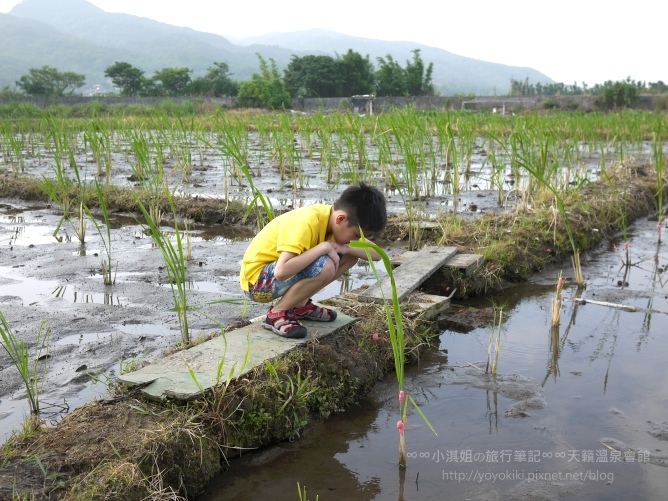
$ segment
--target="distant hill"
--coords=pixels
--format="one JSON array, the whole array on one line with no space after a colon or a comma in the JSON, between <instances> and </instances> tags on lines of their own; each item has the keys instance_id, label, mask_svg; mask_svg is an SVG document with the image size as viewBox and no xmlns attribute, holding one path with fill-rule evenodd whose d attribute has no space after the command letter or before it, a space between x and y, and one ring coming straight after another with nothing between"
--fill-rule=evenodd
<instances>
[{"instance_id":1,"label":"distant hill","mask_svg":"<svg viewBox=\"0 0 668 501\"><path fill-rule=\"evenodd\" d=\"M531 68L511 66L483 61L454 54L445 50L411 42L401 41L384 41L355 37L319 29L288 33L274 33L240 39L236 43L245 44L273 45L297 51L316 51L333 55L337 54L344 55L350 47L362 55L369 55L371 60L376 65L376 57L384 57L389 53L402 66L413 57L412 51L418 48L424 63L434 62L433 80L436 88L445 94L472 93L483 95L506 94L510 87L510 79L523 80L528 77L531 82L553 83L549 77Z\"/></svg>"},{"instance_id":2,"label":"distant hill","mask_svg":"<svg viewBox=\"0 0 668 501\"><path fill-rule=\"evenodd\" d=\"M222 36L170 25L145 18L124 14L106 12L85 0L23 0L7 14L0 14L0 87L13 84L31 68L49 65L64 71L72 71L86 75L88 88L97 84L110 91L110 84L104 77L104 70L116 61L125 61L144 71L147 77L164 67L187 67L193 69L193 77L202 76L215 61L229 64L233 80L247 80L258 68L256 53L275 60L279 68L287 66L293 54L343 54L350 49L370 58L375 65L377 57L389 54L402 65L412 57L411 51L419 47L423 61L434 63L433 79L436 89L444 94L473 93L480 95L503 94L508 92L511 78L522 79L528 77L533 82L552 83L548 77L531 68L514 67L467 58L439 49L409 42L390 42L354 37L323 30L312 30L290 33L278 33L248 38L236 44Z\"/></svg>"}]
</instances>

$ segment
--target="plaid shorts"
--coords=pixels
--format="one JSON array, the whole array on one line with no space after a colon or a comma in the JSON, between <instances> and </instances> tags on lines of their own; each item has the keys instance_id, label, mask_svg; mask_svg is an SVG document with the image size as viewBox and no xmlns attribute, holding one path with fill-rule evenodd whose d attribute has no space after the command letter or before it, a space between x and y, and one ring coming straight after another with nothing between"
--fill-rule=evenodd
<instances>
[{"instance_id":1,"label":"plaid shorts","mask_svg":"<svg viewBox=\"0 0 668 501\"><path fill-rule=\"evenodd\" d=\"M263 267L255 284L249 284L249 290L244 292L247 297L256 302L263 303L267 303L284 295L287 289L299 281L308 278L313 278L320 274L326 262L329 258L326 254L318 258L303 270L285 280L277 280L274 275L274 271L276 262L268 263Z\"/></svg>"}]
</instances>

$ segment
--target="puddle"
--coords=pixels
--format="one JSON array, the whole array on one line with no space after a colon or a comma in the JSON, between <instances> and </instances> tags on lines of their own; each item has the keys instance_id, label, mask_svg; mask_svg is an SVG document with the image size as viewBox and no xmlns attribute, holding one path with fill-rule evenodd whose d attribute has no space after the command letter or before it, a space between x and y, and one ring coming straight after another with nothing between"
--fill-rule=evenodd
<instances>
[{"instance_id":1,"label":"puddle","mask_svg":"<svg viewBox=\"0 0 668 501\"><path fill-rule=\"evenodd\" d=\"M84 333L67 336L56 341L52 344L59 345L79 345L100 342L108 342L113 339L113 332L107 332L105 333Z\"/></svg>"},{"instance_id":2,"label":"puddle","mask_svg":"<svg viewBox=\"0 0 668 501\"><path fill-rule=\"evenodd\" d=\"M59 298L73 304L78 303L93 303L114 306L128 305L128 301L112 293L94 293L77 290L74 286L58 285L58 281L22 277L18 276L16 268L0 267L0 304L18 302L25 306L34 304L52 298Z\"/></svg>"},{"instance_id":3,"label":"puddle","mask_svg":"<svg viewBox=\"0 0 668 501\"><path fill-rule=\"evenodd\" d=\"M163 325L156 324L133 322L129 321L121 324L115 324L114 328L123 333L141 336L169 336L179 332L177 330L173 330Z\"/></svg>"},{"instance_id":4,"label":"puddle","mask_svg":"<svg viewBox=\"0 0 668 501\"><path fill-rule=\"evenodd\" d=\"M37 222L33 225L29 225L25 222L17 223L10 223L4 224L4 220L0 220L1 229L0 236L0 246L35 246L54 243L56 240L52 234L55 228L43 225ZM6 216L1 219L6 219Z\"/></svg>"},{"instance_id":5,"label":"puddle","mask_svg":"<svg viewBox=\"0 0 668 501\"><path fill-rule=\"evenodd\" d=\"M16 268L0 267L0 304L20 302L24 306L34 304L50 297L50 293L57 285L57 281L48 281L21 277L17 275Z\"/></svg>"},{"instance_id":6,"label":"puddle","mask_svg":"<svg viewBox=\"0 0 668 501\"><path fill-rule=\"evenodd\" d=\"M84 383L72 391L68 391L65 397L56 392L51 393L47 392L40 395L40 403L43 410L40 416L48 426L52 426L56 424L72 410L92 400L106 396L108 392L106 386L85 376ZM23 421L29 414L29 405L27 399L20 397L14 398L14 395L4 396L0 403L0 440L4 441L11 436L12 430L19 430ZM119 369L119 364L115 364L104 372L112 377Z\"/></svg>"}]
</instances>

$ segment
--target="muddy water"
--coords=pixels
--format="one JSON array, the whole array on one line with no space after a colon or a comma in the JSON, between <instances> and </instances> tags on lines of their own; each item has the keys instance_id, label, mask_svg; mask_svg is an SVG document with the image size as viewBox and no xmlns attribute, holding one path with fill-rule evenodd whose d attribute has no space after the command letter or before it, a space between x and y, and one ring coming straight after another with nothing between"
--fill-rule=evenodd
<instances>
[{"instance_id":1,"label":"muddy water","mask_svg":"<svg viewBox=\"0 0 668 501\"><path fill-rule=\"evenodd\" d=\"M629 229L631 267L623 267L620 251L624 243L612 241L586 256L584 275L587 286L581 298L636 307L636 312L590 303L564 302L558 340L550 341L550 312L556 269L494 297L480 299L476 307L505 304L497 378L490 377L469 364L485 367L490 328L443 330L438 345L406 373L406 387L439 435L435 436L414 411L409 414L406 435L408 467L403 477L396 464L398 453L396 380L391 376L355 408L310 427L300 439L230 461L229 469L210 486L202 500L297 499L297 483L306 488L308 499L335 500L394 499L416 500L455 499L664 499L668 488L668 363L668 271L662 271L668 263L668 244L657 245L656 221L641 221ZM563 295L574 295L576 288L568 284ZM570 267L564 264L564 277L572 274Z\"/></svg>"}]
</instances>

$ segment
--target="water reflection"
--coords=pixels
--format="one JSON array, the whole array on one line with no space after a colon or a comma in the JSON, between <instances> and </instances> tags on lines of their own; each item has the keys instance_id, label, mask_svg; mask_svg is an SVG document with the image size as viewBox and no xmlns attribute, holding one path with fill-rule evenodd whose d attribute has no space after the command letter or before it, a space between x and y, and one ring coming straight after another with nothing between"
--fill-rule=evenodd
<instances>
[{"instance_id":1,"label":"water reflection","mask_svg":"<svg viewBox=\"0 0 668 501\"><path fill-rule=\"evenodd\" d=\"M291 500L299 498L296 494L297 484L306 490L308 499L349 499L352 492L356 501L373 500L380 494L380 478L374 475L364 478L364 472L356 471L340 461L339 457L366 453L369 443L369 435L375 434L373 424L378 417L378 410L371 401L364 401L344 414L333 415L325 422L314 423L299 441L248 453L244 452L241 458L230 461L226 472L213 481L199 499L203 501L228 501L254 499ZM403 499L401 490L404 484L399 477L399 499Z\"/></svg>"},{"instance_id":2,"label":"water reflection","mask_svg":"<svg viewBox=\"0 0 668 501\"><path fill-rule=\"evenodd\" d=\"M489 432L490 436L493 432L499 432L498 409L498 392L494 390L486 390L486 414L489 419ZM491 400L490 399L490 394L492 395Z\"/></svg>"},{"instance_id":3,"label":"water reflection","mask_svg":"<svg viewBox=\"0 0 668 501\"><path fill-rule=\"evenodd\" d=\"M60 285L54 289L51 294L56 297L68 300L73 303L94 303L115 306L121 306L121 299L113 294L109 293L90 293L80 292L68 286L64 286Z\"/></svg>"},{"instance_id":4,"label":"water reflection","mask_svg":"<svg viewBox=\"0 0 668 501\"><path fill-rule=\"evenodd\" d=\"M549 342L550 359L548 365L548 375L551 373L555 381L559 374L559 366L558 364L560 352L560 340L559 325L550 327Z\"/></svg>"}]
</instances>

